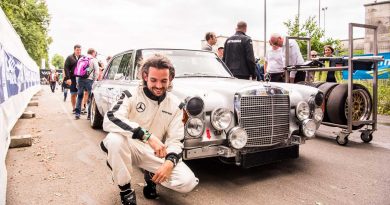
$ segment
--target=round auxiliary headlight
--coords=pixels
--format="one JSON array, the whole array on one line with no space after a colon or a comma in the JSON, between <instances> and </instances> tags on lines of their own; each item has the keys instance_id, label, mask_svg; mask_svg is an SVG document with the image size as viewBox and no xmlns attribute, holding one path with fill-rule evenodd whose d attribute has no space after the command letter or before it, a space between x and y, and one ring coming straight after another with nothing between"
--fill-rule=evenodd
<instances>
[{"instance_id":1,"label":"round auxiliary headlight","mask_svg":"<svg viewBox=\"0 0 390 205\"><path fill-rule=\"evenodd\" d=\"M237 149L241 149L246 145L248 137L246 132L243 128L239 127L233 127L228 133L228 137L229 143L233 148Z\"/></svg>"},{"instance_id":2,"label":"round auxiliary headlight","mask_svg":"<svg viewBox=\"0 0 390 205\"><path fill-rule=\"evenodd\" d=\"M319 122L322 121L322 120L324 116L324 112L323 114L322 108L318 107L319 108L315 108L314 115L314 117L315 121Z\"/></svg>"},{"instance_id":3,"label":"round auxiliary headlight","mask_svg":"<svg viewBox=\"0 0 390 205\"><path fill-rule=\"evenodd\" d=\"M316 123L313 121L315 120L307 119L303 122L302 126L303 134L307 137L309 138L314 137L317 127Z\"/></svg>"},{"instance_id":4,"label":"round auxiliary headlight","mask_svg":"<svg viewBox=\"0 0 390 205\"><path fill-rule=\"evenodd\" d=\"M202 135L204 131L204 124L202 120L198 118L189 118L186 124L186 130L189 135L193 137L198 137Z\"/></svg>"},{"instance_id":5,"label":"round auxiliary headlight","mask_svg":"<svg viewBox=\"0 0 390 205\"><path fill-rule=\"evenodd\" d=\"M200 114L203 110L204 108L204 104L203 100L199 97L192 97L187 101L186 108L187 112L192 116L196 116Z\"/></svg>"},{"instance_id":6,"label":"round auxiliary headlight","mask_svg":"<svg viewBox=\"0 0 390 205\"><path fill-rule=\"evenodd\" d=\"M210 120L213 127L217 130L223 130L229 127L230 124L232 120L232 116L231 112L227 109L223 108L217 108L219 109L215 109L211 114L211 120Z\"/></svg>"},{"instance_id":7,"label":"round auxiliary headlight","mask_svg":"<svg viewBox=\"0 0 390 205\"><path fill-rule=\"evenodd\" d=\"M317 106L321 106L324 100L324 94L322 92L318 92L315 96L314 101Z\"/></svg>"},{"instance_id":8,"label":"round auxiliary headlight","mask_svg":"<svg viewBox=\"0 0 390 205\"><path fill-rule=\"evenodd\" d=\"M309 118L310 114L310 109L308 103L304 101L302 101L298 103L296 109L296 115L299 120L302 121Z\"/></svg>"}]
</instances>

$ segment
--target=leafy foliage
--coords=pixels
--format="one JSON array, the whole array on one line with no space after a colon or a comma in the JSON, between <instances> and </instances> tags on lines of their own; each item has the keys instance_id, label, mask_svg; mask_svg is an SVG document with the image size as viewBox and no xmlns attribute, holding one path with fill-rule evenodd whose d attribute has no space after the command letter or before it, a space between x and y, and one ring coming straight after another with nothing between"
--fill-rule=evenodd
<instances>
[{"instance_id":1,"label":"leafy foliage","mask_svg":"<svg viewBox=\"0 0 390 205\"><path fill-rule=\"evenodd\" d=\"M288 28L288 35L296 37L311 37L311 50L317 51L320 55L323 54L323 49L324 45L331 45L335 50L335 52L341 51L341 44L340 40L329 38L324 39L326 40L321 40L324 36L324 31L319 28L315 20L315 17L309 17L303 25L299 25L298 16L296 16L294 20L295 21L289 20L283 24ZM301 50L303 56L307 56L308 51L307 50L307 41L297 41Z\"/></svg>"},{"instance_id":2,"label":"leafy foliage","mask_svg":"<svg viewBox=\"0 0 390 205\"><path fill-rule=\"evenodd\" d=\"M41 67L41 59L46 59L46 67L48 67L48 47L52 40L48 35L48 30L50 22L50 17L47 6L44 0L0 0L0 6L10 21L16 31L19 35L28 53L37 64Z\"/></svg>"},{"instance_id":3,"label":"leafy foliage","mask_svg":"<svg viewBox=\"0 0 390 205\"><path fill-rule=\"evenodd\" d=\"M378 85L378 114L381 114L390 115L390 80L379 80ZM372 96L372 81L370 80L367 81L363 80L359 80L361 81L356 81L356 82L361 84L368 88Z\"/></svg>"},{"instance_id":4,"label":"leafy foliage","mask_svg":"<svg viewBox=\"0 0 390 205\"><path fill-rule=\"evenodd\" d=\"M56 54L52 57L51 62L51 64L58 69L63 68L64 64L64 57L58 54Z\"/></svg>"}]
</instances>

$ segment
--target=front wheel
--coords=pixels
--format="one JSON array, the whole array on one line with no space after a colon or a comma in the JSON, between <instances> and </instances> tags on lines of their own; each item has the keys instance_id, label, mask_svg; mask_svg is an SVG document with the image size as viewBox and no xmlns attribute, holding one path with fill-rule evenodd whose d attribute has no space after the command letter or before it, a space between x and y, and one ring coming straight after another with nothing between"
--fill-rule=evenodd
<instances>
[{"instance_id":1,"label":"front wheel","mask_svg":"<svg viewBox=\"0 0 390 205\"><path fill-rule=\"evenodd\" d=\"M368 133L362 132L361 134L361 138L363 142L368 143L372 141L373 137L372 133Z\"/></svg>"},{"instance_id":2,"label":"front wheel","mask_svg":"<svg viewBox=\"0 0 390 205\"><path fill-rule=\"evenodd\" d=\"M336 142L340 145L344 146L348 144L349 141L348 136L343 137L339 136L336 137Z\"/></svg>"},{"instance_id":3,"label":"front wheel","mask_svg":"<svg viewBox=\"0 0 390 205\"><path fill-rule=\"evenodd\" d=\"M96 105L96 102L94 97L92 97L91 108L91 112L90 123L91 127L95 129L99 129L102 128L103 121L103 117L100 113Z\"/></svg>"}]
</instances>

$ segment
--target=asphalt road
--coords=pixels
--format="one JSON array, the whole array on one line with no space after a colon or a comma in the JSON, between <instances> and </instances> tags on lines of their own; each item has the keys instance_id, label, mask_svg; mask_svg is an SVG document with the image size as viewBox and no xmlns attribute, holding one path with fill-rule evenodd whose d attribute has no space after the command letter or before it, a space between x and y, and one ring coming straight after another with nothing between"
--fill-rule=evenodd
<instances>
[{"instance_id":1,"label":"asphalt road","mask_svg":"<svg viewBox=\"0 0 390 205\"><path fill-rule=\"evenodd\" d=\"M142 188L143 178L140 171L135 169L132 186L136 189L138 204L166 204L173 205L196 204L330 204L390 204L390 140L389 136L390 128L390 117L381 116L378 130L374 135L374 139L370 144L362 143L358 133L354 133L350 138L350 143L345 147L337 145L333 137L320 137L309 141L300 148L300 158L249 169L244 169L231 165L225 165L214 159L195 160L187 163L200 180L200 184L190 194L180 194L160 186L158 190L161 196L158 200L151 201L144 198L142 194ZM40 94L38 107L29 107L28 110L34 110L38 116L34 119L20 119L11 134L21 134L30 133L33 137L33 147L10 149L6 161L8 173L7 198L7 204L11 205L28 204L120 204L117 186L113 184L110 172L105 163L105 155L100 150L98 145L105 136L105 131L91 129L85 115L81 119L76 121L71 113L70 101L63 102L62 94L58 90L53 95L46 86ZM322 127L321 131L332 132L338 129Z\"/></svg>"}]
</instances>

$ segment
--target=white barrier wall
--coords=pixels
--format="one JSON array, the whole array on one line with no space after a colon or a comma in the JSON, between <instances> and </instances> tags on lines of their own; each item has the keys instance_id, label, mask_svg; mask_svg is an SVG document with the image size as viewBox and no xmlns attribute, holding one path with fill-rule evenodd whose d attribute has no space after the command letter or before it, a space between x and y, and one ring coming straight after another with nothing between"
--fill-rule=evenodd
<instances>
[{"instance_id":1,"label":"white barrier wall","mask_svg":"<svg viewBox=\"0 0 390 205\"><path fill-rule=\"evenodd\" d=\"M40 90L39 68L27 53L19 37L15 31L2 10L0 8L0 205L5 204L6 200L7 174L5 161L10 141L10 132L20 116L21 116L32 96Z\"/></svg>"}]
</instances>

